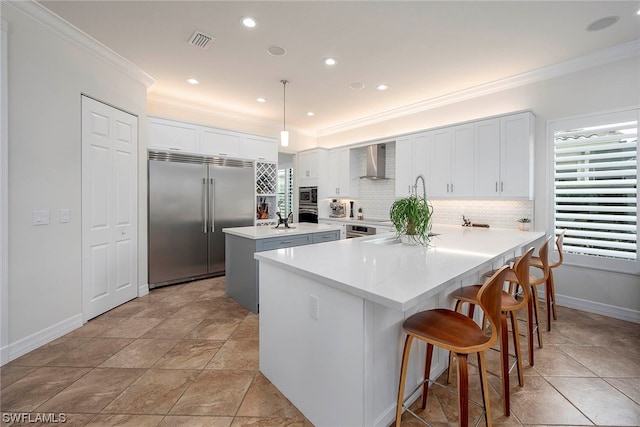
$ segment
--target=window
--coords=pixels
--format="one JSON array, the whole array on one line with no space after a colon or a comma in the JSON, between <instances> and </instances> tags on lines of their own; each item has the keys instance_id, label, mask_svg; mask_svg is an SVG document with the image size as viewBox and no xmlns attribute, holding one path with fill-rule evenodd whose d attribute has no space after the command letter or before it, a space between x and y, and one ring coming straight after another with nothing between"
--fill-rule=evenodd
<instances>
[{"instance_id":1,"label":"window","mask_svg":"<svg viewBox=\"0 0 640 427\"><path fill-rule=\"evenodd\" d=\"M637 198L638 163L637 148L638 109L625 112L554 122L549 125L554 149L554 190L553 221L556 235L565 228L564 250L570 259L579 264L634 273L638 273L638 231Z\"/></svg>"},{"instance_id":2,"label":"window","mask_svg":"<svg viewBox=\"0 0 640 427\"><path fill-rule=\"evenodd\" d=\"M285 169L279 169L278 172L277 201L278 210L284 218L293 211L293 168L287 168Z\"/></svg>"}]
</instances>

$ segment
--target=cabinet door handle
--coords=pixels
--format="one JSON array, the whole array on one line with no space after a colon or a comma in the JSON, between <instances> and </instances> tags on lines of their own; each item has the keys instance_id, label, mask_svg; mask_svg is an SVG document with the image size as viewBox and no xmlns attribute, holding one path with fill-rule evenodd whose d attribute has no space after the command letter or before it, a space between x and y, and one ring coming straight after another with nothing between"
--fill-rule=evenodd
<instances>
[{"instance_id":1,"label":"cabinet door handle","mask_svg":"<svg viewBox=\"0 0 640 427\"><path fill-rule=\"evenodd\" d=\"M504 184L502 180L501 183L501 192L504 192Z\"/></svg>"},{"instance_id":2,"label":"cabinet door handle","mask_svg":"<svg viewBox=\"0 0 640 427\"><path fill-rule=\"evenodd\" d=\"M454 191L454 186L452 182L451 184L451 193L455 192Z\"/></svg>"},{"instance_id":3,"label":"cabinet door handle","mask_svg":"<svg viewBox=\"0 0 640 427\"><path fill-rule=\"evenodd\" d=\"M280 242L281 245L293 243L293 241L289 241L291 240L287 241L284 241Z\"/></svg>"},{"instance_id":4,"label":"cabinet door handle","mask_svg":"<svg viewBox=\"0 0 640 427\"><path fill-rule=\"evenodd\" d=\"M449 186L450 186L447 182L447 193L449 193Z\"/></svg>"},{"instance_id":5,"label":"cabinet door handle","mask_svg":"<svg viewBox=\"0 0 640 427\"><path fill-rule=\"evenodd\" d=\"M495 192L498 192L498 183L496 180L495 187Z\"/></svg>"}]
</instances>

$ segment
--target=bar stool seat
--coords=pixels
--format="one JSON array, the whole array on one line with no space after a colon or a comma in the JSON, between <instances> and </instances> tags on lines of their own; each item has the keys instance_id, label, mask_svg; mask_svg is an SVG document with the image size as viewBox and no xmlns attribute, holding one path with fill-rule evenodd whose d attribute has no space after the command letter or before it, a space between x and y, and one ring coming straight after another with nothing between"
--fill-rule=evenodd
<instances>
[{"instance_id":1,"label":"bar stool seat","mask_svg":"<svg viewBox=\"0 0 640 427\"><path fill-rule=\"evenodd\" d=\"M443 309L426 310L412 315L404 321L403 326L406 336L402 359L396 415L396 427L400 426L404 403L404 391L411 346L414 339L425 341L427 345L424 380L422 384L422 408L426 408L432 357L434 345L455 353L457 358L458 403L459 425L467 427L468 423L468 402L469 394L467 358L469 354L477 353L484 408L484 415L486 426L491 427L490 404L488 383L486 373L485 351L495 344L501 331L500 293L508 267L503 267L482 286L478 293L478 301L490 324L490 335L486 335L484 331L470 318L453 310Z\"/></svg>"},{"instance_id":2,"label":"bar stool seat","mask_svg":"<svg viewBox=\"0 0 640 427\"><path fill-rule=\"evenodd\" d=\"M504 276L504 280L519 284L523 294L523 299L519 300L509 292L503 290L501 294L501 339L500 343L502 384L502 390L505 416L510 416L510 394L509 377L510 373L507 316L511 322L515 356L519 385L524 387L524 379L517 318L516 312L527 305L530 297L528 276L531 256L535 248L530 248L520 257L516 261L513 269L509 268ZM457 290L450 296L456 300L455 311L460 312L464 303L468 303L468 316L472 319L475 306L479 304L478 295L482 285L470 285ZM447 381L451 382L453 359L453 353L450 351ZM484 316L481 324L484 329L485 323Z\"/></svg>"}]
</instances>

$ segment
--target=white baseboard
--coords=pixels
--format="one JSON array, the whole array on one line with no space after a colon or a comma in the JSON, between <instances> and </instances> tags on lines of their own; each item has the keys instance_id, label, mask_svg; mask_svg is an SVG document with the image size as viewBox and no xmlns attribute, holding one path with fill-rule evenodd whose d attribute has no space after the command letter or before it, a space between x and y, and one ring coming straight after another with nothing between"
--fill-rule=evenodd
<instances>
[{"instance_id":1,"label":"white baseboard","mask_svg":"<svg viewBox=\"0 0 640 427\"><path fill-rule=\"evenodd\" d=\"M138 297L141 297L147 295L149 292L149 288L148 284L142 284L144 285L139 285L138 290Z\"/></svg>"},{"instance_id":2,"label":"white baseboard","mask_svg":"<svg viewBox=\"0 0 640 427\"><path fill-rule=\"evenodd\" d=\"M15 359L33 350L58 338L82 326L83 322L82 314L77 314L58 323L8 345L0 350L3 353L0 359L7 362Z\"/></svg>"},{"instance_id":3,"label":"white baseboard","mask_svg":"<svg viewBox=\"0 0 640 427\"><path fill-rule=\"evenodd\" d=\"M581 299L577 298L560 295L556 295L557 302L558 306L567 307L618 319L636 323L640 323L640 311L625 308Z\"/></svg>"}]
</instances>

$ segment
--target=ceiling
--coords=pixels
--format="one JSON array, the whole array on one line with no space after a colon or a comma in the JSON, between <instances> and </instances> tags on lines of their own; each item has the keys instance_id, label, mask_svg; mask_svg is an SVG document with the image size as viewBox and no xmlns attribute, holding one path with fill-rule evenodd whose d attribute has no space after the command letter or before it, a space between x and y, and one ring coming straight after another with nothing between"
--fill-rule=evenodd
<instances>
[{"instance_id":1,"label":"ceiling","mask_svg":"<svg viewBox=\"0 0 640 427\"><path fill-rule=\"evenodd\" d=\"M211 109L270 123L283 123L283 78L290 82L286 88L286 126L310 132L323 132L335 127L448 94L562 62L640 38L640 1L508 1L500 2L478 1L194 1L45 1L41 4L125 58L157 80L148 90L151 97L175 99ZM187 43L196 29L214 37L205 50ZM586 31L591 22L609 16L619 16L618 23L599 31ZM245 16L256 18L257 26L251 30L242 26L239 19ZM270 45L286 49L286 55L276 56L266 53ZM338 63L330 68L322 62L325 57L335 57ZM363 83L364 89L349 89L354 82ZM188 77L198 79L198 86L187 83ZM375 89L381 83L388 85L387 91ZM264 103L256 102L259 97L267 99Z\"/></svg>"}]
</instances>

